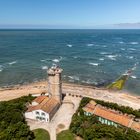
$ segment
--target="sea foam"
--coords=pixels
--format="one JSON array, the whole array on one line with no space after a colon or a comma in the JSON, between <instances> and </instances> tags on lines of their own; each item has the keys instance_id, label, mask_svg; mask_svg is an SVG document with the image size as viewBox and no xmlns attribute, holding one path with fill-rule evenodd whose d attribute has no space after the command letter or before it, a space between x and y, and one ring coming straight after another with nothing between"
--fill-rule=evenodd
<instances>
[{"instance_id":1,"label":"sea foam","mask_svg":"<svg viewBox=\"0 0 140 140\"><path fill-rule=\"evenodd\" d=\"M18 63L16 62L18 61L13 61L7 64L11 65Z\"/></svg>"},{"instance_id":2,"label":"sea foam","mask_svg":"<svg viewBox=\"0 0 140 140\"><path fill-rule=\"evenodd\" d=\"M130 78L136 79L137 77L133 75L129 77L132 77Z\"/></svg>"},{"instance_id":3,"label":"sea foam","mask_svg":"<svg viewBox=\"0 0 140 140\"><path fill-rule=\"evenodd\" d=\"M90 47L94 45L95 44L87 44L88 47Z\"/></svg>"},{"instance_id":4,"label":"sea foam","mask_svg":"<svg viewBox=\"0 0 140 140\"><path fill-rule=\"evenodd\" d=\"M127 49L129 50L134 51L137 49L131 48Z\"/></svg>"},{"instance_id":5,"label":"sea foam","mask_svg":"<svg viewBox=\"0 0 140 140\"><path fill-rule=\"evenodd\" d=\"M124 49L126 48L121 48L122 51L126 50Z\"/></svg>"},{"instance_id":6,"label":"sea foam","mask_svg":"<svg viewBox=\"0 0 140 140\"><path fill-rule=\"evenodd\" d=\"M102 52L99 54L104 55L109 54L106 52Z\"/></svg>"},{"instance_id":7,"label":"sea foam","mask_svg":"<svg viewBox=\"0 0 140 140\"><path fill-rule=\"evenodd\" d=\"M47 70L48 68L48 66L42 66L42 70Z\"/></svg>"},{"instance_id":8,"label":"sea foam","mask_svg":"<svg viewBox=\"0 0 140 140\"><path fill-rule=\"evenodd\" d=\"M67 77L73 80L79 81L81 79L77 76L69 76Z\"/></svg>"},{"instance_id":9,"label":"sea foam","mask_svg":"<svg viewBox=\"0 0 140 140\"><path fill-rule=\"evenodd\" d=\"M99 58L100 61L104 61L104 58Z\"/></svg>"},{"instance_id":10,"label":"sea foam","mask_svg":"<svg viewBox=\"0 0 140 140\"><path fill-rule=\"evenodd\" d=\"M72 47L72 45L71 44L67 44L67 47Z\"/></svg>"},{"instance_id":11,"label":"sea foam","mask_svg":"<svg viewBox=\"0 0 140 140\"><path fill-rule=\"evenodd\" d=\"M140 44L137 42L131 42L128 44L135 45Z\"/></svg>"},{"instance_id":12,"label":"sea foam","mask_svg":"<svg viewBox=\"0 0 140 140\"><path fill-rule=\"evenodd\" d=\"M98 66L100 64L98 63L94 63L90 62L89 64L94 66Z\"/></svg>"},{"instance_id":13,"label":"sea foam","mask_svg":"<svg viewBox=\"0 0 140 140\"><path fill-rule=\"evenodd\" d=\"M116 60L116 57L119 55L109 55L105 56L107 57L111 60Z\"/></svg>"},{"instance_id":14,"label":"sea foam","mask_svg":"<svg viewBox=\"0 0 140 140\"><path fill-rule=\"evenodd\" d=\"M52 61L57 63L61 61L58 59L53 59Z\"/></svg>"},{"instance_id":15,"label":"sea foam","mask_svg":"<svg viewBox=\"0 0 140 140\"><path fill-rule=\"evenodd\" d=\"M124 44L124 42L122 41L120 41L119 44Z\"/></svg>"}]
</instances>

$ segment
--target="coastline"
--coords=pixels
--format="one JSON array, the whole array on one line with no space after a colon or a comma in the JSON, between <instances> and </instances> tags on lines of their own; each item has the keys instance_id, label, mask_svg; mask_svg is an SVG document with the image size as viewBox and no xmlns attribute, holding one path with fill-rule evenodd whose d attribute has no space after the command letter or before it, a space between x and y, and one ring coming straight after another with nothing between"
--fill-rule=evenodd
<instances>
[{"instance_id":1,"label":"coastline","mask_svg":"<svg viewBox=\"0 0 140 140\"><path fill-rule=\"evenodd\" d=\"M71 83L64 83L66 82L62 83L62 89L63 93L69 93L73 95L79 94L83 96L90 97L106 101L117 103L121 105L129 106L135 109L139 109L140 107L140 103L139 105L140 100L140 96L132 94L126 91L118 91L108 90L104 88L100 88L94 87L90 85L83 85ZM43 92L47 92L47 80L41 80L43 81L32 82L34 83L29 83L21 85L16 85L12 87L10 87L0 88L0 101L5 101L21 97L22 96L28 95L31 94L39 94Z\"/></svg>"}]
</instances>

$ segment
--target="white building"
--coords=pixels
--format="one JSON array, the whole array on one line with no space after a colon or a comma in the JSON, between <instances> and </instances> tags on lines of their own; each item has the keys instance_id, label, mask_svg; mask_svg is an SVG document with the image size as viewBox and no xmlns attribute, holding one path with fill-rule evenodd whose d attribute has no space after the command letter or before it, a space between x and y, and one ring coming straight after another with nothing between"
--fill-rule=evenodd
<instances>
[{"instance_id":1,"label":"white building","mask_svg":"<svg viewBox=\"0 0 140 140\"><path fill-rule=\"evenodd\" d=\"M60 106L62 101L62 88L61 77L62 69L57 66L52 66L48 71L48 95L46 96L40 96L36 98L28 108L28 109L25 114L25 116L26 118L38 120L48 122L50 121Z\"/></svg>"},{"instance_id":2,"label":"white building","mask_svg":"<svg viewBox=\"0 0 140 140\"><path fill-rule=\"evenodd\" d=\"M28 109L25 113L25 117L29 119L33 119L42 121L49 122L52 118L58 109L60 105L60 103L52 97L50 98L46 96L40 96L36 98L35 98L32 103L28 108Z\"/></svg>"}]
</instances>

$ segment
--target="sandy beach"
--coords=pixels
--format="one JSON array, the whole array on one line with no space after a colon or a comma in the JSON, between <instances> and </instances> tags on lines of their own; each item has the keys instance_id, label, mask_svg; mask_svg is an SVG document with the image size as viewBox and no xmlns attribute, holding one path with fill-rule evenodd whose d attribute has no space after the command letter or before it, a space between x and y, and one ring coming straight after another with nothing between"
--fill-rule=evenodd
<instances>
[{"instance_id":1,"label":"sandy beach","mask_svg":"<svg viewBox=\"0 0 140 140\"><path fill-rule=\"evenodd\" d=\"M129 106L135 109L140 109L140 96L133 95L126 92L118 91L110 91L106 89L97 88L90 86L79 85L77 84L63 83L62 86L63 93L69 93L73 95L79 95L79 94L86 97L90 97L106 101L117 103L121 105ZM25 95L32 94L39 94L43 92L47 92L47 81L40 81L38 82L30 83L26 85L19 85L11 87L1 88L0 89L0 101L5 101L17 98Z\"/></svg>"}]
</instances>

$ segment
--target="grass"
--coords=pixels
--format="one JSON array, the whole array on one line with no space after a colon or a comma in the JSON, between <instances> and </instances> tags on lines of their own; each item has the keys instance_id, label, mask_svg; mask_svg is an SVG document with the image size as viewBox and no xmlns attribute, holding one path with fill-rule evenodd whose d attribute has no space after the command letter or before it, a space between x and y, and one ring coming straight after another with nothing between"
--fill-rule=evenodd
<instances>
[{"instance_id":1,"label":"grass","mask_svg":"<svg viewBox=\"0 0 140 140\"><path fill-rule=\"evenodd\" d=\"M43 129L37 129L33 130L35 136L35 140L50 140L50 136L48 132L49 131L47 131Z\"/></svg>"},{"instance_id":2,"label":"grass","mask_svg":"<svg viewBox=\"0 0 140 140\"><path fill-rule=\"evenodd\" d=\"M73 133L69 130L65 130L61 132L57 135L57 140L75 140L75 137Z\"/></svg>"},{"instance_id":3,"label":"grass","mask_svg":"<svg viewBox=\"0 0 140 140\"><path fill-rule=\"evenodd\" d=\"M108 90L109 89L122 90L124 86L126 81L127 81L128 77L128 75L122 75L121 77L114 82L107 86Z\"/></svg>"}]
</instances>

